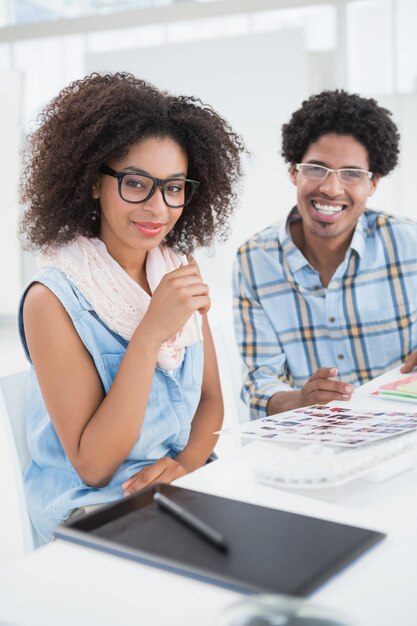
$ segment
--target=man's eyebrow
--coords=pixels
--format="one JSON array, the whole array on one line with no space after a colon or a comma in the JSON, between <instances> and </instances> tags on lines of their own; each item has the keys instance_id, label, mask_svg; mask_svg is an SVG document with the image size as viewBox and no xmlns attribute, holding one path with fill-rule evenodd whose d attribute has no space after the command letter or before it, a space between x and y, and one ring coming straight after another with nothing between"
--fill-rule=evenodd
<instances>
[{"instance_id":1,"label":"man's eyebrow","mask_svg":"<svg viewBox=\"0 0 417 626\"><path fill-rule=\"evenodd\" d=\"M325 162L313 159L311 159L307 161L304 161L309 164L317 165L321 165L322 166L327 167L327 164Z\"/></svg>"},{"instance_id":2,"label":"man's eyebrow","mask_svg":"<svg viewBox=\"0 0 417 626\"><path fill-rule=\"evenodd\" d=\"M306 163L314 165L318 165L329 168L329 169L333 169L335 168L330 168L328 164L325 162L313 159L306 161ZM367 171L367 169L361 166L355 165L345 165L340 168L336 168L339 169L356 169L363 170Z\"/></svg>"},{"instance_id":3,"label":"man's eyebrow","mask_svg":"<svg viewBox=\"0 0 417 626\"><path fill-rule=\"evenodd\" d=\"M142 169L135 166L127 166L121 170L122 172L140 174L149 176L153 176L147 171ZM184 178L186 177L186 173L182 172L178 172L176 173L171 174L166 178Z\"/></svg>"}]
</instances>

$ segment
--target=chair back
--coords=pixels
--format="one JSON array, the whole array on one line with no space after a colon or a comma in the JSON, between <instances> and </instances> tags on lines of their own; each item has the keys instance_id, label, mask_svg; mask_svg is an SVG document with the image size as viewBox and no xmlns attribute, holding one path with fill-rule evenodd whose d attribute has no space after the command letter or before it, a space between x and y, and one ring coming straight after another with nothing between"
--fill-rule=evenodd
<instances>
[{"instance_id":1,"label":"chair back","mask_svg":"<svg viewBox=\"0 0 417 626\"><path fill-rule=\"evenodd\" d=\"M3 423L3 428L6 438L6 443L10 458L12 473L17 500L23 547L24 554L33 551L41 542L31 522L27 508L23 483L23 474L30 460L30 455L27 443L25 424L25 404L29 372L26 370L0 377L0 418Z\"/></svg>"},{"instance_id":2,"label":"chair back","mask_svg":"<svg viewBox=\"0 0 417 626\"><path fill-rule=\"evenodd\" d=\"M245 374L245 367L239 354L235 340L232 316L229 312L223 310L220 316L213 316L210 320L210 326L217 357L223 395L225 406L225 422L224 427L234 426L249 421L249 410L241 398L240 394Z\"/></svg>"}]
</instances>

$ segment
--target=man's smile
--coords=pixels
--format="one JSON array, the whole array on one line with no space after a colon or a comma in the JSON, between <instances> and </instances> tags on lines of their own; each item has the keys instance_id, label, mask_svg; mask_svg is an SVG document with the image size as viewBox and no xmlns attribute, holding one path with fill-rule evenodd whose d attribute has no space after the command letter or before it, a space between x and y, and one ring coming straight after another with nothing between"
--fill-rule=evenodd
<instances>
[{"instance_id":1,"label":"man's smile","mask_svg":"<svg viewBox=\"0 0 417 626\"><path fill-rule=\"evenodd\" d=\"M311 210L312 216L316 221L325 222L332 222L336 221L340 219L343 211L348 208L348 203L344 203L339 201L334 201L326 199L312 199L311 202L312 212Z\"/></svg>"}]
</instances>

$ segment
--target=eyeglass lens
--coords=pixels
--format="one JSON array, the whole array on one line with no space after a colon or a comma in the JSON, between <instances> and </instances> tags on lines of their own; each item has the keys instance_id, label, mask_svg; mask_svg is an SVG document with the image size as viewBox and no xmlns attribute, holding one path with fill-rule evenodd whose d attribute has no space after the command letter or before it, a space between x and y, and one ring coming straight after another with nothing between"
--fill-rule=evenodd
<instances>
[{"instance_id":1,"label":"eyeglass lens","mask_svg":"<svg viewBox=\"0 0 417 626\"><path fill-rule=\"evenodd\" d=\"M364 170L349 168L346 168L335 170L340 181L347 184L357 184L363 182L369 178L369 173ZM301 170L304 175L311 180L324 180L332 170L330 170L326 167L312 164L301 164Z\"/></svg>"},{"instance_id":2,"label":"eyeglass lens","mask_svg":"<svg viewBox=\"0 0 417 626\"><path fill-rule=\"evenodd\" d=\"M121 196L125 201L132 202L141 202L147 199L151 193L154 183L152 179L144 175L128 174L123 177L120 187ZM194 192L194 187L192 183L183 179L166 180L162 186L163 197L167 205L174 208L178 208L189 202Z\"/></svg>"}]
</instances>

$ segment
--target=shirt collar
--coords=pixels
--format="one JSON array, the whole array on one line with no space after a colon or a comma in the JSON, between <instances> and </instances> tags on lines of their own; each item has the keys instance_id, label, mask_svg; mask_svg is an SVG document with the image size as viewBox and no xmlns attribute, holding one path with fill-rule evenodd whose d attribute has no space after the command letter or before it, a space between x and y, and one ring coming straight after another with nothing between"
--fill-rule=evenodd
<instances>
[{"instance_id":1,"label":"shirt collar","mask_svg":"<svg viewBox=\"0 0 417 626\"><path fill-rule=\"evenodd\" d=\"M286 220L282 220L279 232L279 238L288 262L291 273L294 273L304 267L310 265L299 249L294 243L291 236L290 228L290 224L296 221L300 221L301 217L296 206L294 206L288 215Z\"/></svg>"},{"instance_id":2,"label":"shirt collar","mask_svg":"<svg viewBox=\"0 0 417 626\"><path fill-rule=\"evenodd\" d=\"M359 218L357 222L350 246L350 248L356 251L359 257L363 257L365 252L365 248L368 231L368 219L365 211Z\"/></svg>"},{"instance_id":3,"label":"shirt collar","mask_svg":"<svg viewBox=\"0 0 417 626\"><path fill-rule=\"evenodd\" d=\"M294 243L291 236L290 228L290 224L295 221L300 221L301 217L296 206L294 206L288 215L287 219L282 221L279 230L279 238L287 257L290 268L293 273L310 264L309 263L299 249ZM365 211L359 218L356 225L351 243L345 255L348 256L351 249L355 251L360 258L364 255L367 235L368 231L368 221Z\"/></svg>"}]
</instances>

